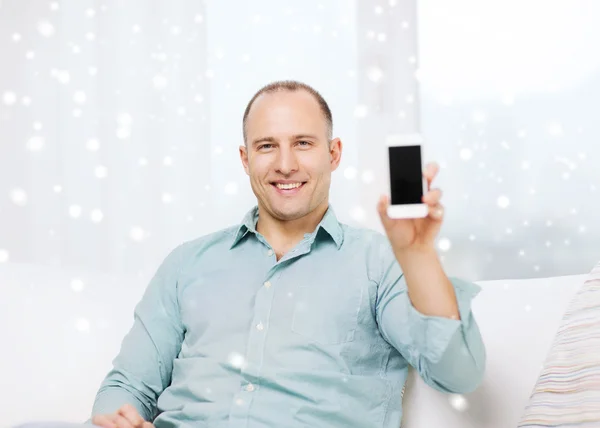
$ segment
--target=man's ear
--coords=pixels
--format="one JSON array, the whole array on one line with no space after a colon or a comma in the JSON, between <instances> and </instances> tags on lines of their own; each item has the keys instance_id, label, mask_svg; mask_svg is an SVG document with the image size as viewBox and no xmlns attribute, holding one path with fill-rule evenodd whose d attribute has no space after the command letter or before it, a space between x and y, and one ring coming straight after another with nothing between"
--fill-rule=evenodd
<instances>
[{"instance_id":1,"label":"man's ear","mask_svg":"<svg viewBox=\"0 0 600 428\"><path fill-rule=\"evenodd\" d=\"M341 160L342 150L343 146L340 138L333 138L329 143L329 148L331 167L331 171L335 171L338 167Z\"/></svg>"},{"instance_id":2,"label":"man's ear","mask_svg":"<svg viewBox=\"0 0 600 428\"><path fill-rule=\"evenodd\" d=\"M250 175L249 170L249 160L248 156L249 156L247 147L245 145L241 145L240 147L239 145L239 152L241 161L243 165L245 171L247 175Z\"/></svg>"}]
</instances>

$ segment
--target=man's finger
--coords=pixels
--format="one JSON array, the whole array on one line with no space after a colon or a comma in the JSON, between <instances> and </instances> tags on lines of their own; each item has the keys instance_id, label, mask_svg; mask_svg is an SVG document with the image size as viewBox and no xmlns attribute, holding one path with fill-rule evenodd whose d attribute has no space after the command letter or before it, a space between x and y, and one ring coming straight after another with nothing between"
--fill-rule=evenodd
<instances>
[{"instance_id":1,"label":"man's finger","mask_svg":"<svg viewBox=\"0 0 600 428\"><path fill-rule=\"evenodd\" d=\"M387 209L389 204L389 200L387 196L381 196L378 203L377 208L379 214L384 228L388 229L387 228L391 220L388 215L387 213Z\"/></svg>"},{"instance_id":2,"label":"man's finger","mask_svg":"<svg viewBox=\"0 0 600 428\"><path fill-rule=\"evenodd\" d=\"M439 167L437 163L431 163L426 166L426 167L423 173L423 176L427 179L428 189L439 171Z\"/></svg>"},{"instance_id":3,"label":"man's finger","mask_svg":"<svg viewBox=\"0 0 600 428\"><path fill-rule=\"evenodd\" d=\"M142 428L155 428L153 424L151 422L147 422L147 421L143 423Z\"/></svg>"},{"instance_id":4,"label":"man's finger","mask_svg":"<svg viewBox=\"0 0 600 428\"><path fill-rule=\"evenodd\" d=\"M440 221L443 219L444 213L444 209L442 205L441 204L437 204L433 206L429 206L428 216L435 221Z\"/></svg>"},{"instance_id":5,"label":"man's finger","mask_svg":"<svg viewBox=\"0 0 600 428\"><path fill-rule=\"evenodd\" d=\"M119 409L117 413L125 418L135 427L140 427L145 421L139 414L136 408L129 404L125 404Z\"/></svg>"},{"instance_id":6,"label":"man's finger","mask_svg":"<svg viewBox=\"0 0 600 428\"><path fill-rule=\"evenodd\" d=\"M136 428L135 426L128 421L125 417L120 415L121 414L116 414L114 420L117 427L118 428Z\"/></svg>"},{"instance_id":7,"label":"man's finger","mask_svg":"<svg viewBox=\"0 0 600 428\"><path fill-rule=\"evenodd\" d=\"M95 425L105 428L117 428L110 415L97 415L92 418L92 423Z\"/></svg>"},{"instance_id":8,"label":"man's finger","mask_svg":"<svg viewBox=\"0 0 600 428\"><path fill-rule=\"evenodd\" d=\"M436 205L440 202L442 195L442 193L440 189L433 189L426 193L423 197L423 202L431 206Z\"/></svg>"}]
</instances>

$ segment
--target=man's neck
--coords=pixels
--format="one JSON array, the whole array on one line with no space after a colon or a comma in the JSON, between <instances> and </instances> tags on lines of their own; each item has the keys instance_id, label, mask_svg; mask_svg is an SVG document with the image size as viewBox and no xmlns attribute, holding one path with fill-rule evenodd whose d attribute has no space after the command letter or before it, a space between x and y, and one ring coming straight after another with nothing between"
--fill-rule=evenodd
<instances>
[{"instance_id":1,"label":"man's neck","mask_svg":"<svg viewBox=\"0 0 600 428\"><path fill-rule=\"evenodd\" d=\"M261 233L278 254L283 254L296 245L299 241L303 239L304 234L313 232L324 216L328 208L328 204L324 203L305 216L294 220L286 221L282 221L274 218L270 215L259 205L259 216L256 228L259 233Z\"/></svg>"}]
</instances>

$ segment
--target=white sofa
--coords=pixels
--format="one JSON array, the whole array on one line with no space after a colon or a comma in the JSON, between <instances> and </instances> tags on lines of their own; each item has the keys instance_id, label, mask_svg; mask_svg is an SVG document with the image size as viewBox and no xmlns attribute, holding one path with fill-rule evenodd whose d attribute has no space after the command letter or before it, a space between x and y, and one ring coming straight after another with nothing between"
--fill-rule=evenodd
<instances>
[{"instance_id":1,"label":"white sofa","mask_svg":"<svg viewBox=\"0 0 600 428\"><path fill-rule=\"evenodd\" d=\"M131 325L133 308L142 294L148 278L130 278L96 275L47 267L0 263L0 366L3 370L0 392L0 428L41 420L80 422L88 418L96 391L119 348L121 339ZM473 309L486 343L488 355L487 373L483 384L476 392L465 397L444 395L431 389L412 374L405 398L403 428L503 428L516 427L564 311L571 297L586 278L586 274L542 279L479 282L484 289L474 302Z\"/></svg>"}]
</instances>

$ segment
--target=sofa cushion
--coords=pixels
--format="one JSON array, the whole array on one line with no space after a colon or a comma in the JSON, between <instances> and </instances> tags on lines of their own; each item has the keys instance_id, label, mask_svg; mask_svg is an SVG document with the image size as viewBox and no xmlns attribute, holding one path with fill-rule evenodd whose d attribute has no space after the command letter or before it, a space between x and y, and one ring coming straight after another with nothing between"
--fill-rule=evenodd
<instances>
[{"instance_id":1,"label":"sofa cushion","mask_svg":"<svg viewBox=\"0 0 600 428\"><path fill-rule=\"evenodd\" d=\"M435 390L424 383L414 371L410 373L403 405L404 413L402 428L429 428L433 427L454 428L515 428L519 422L544 362L557 328L570 301L587 277L586 274L547 278L486 281L477 282L483 289L473 302L473 312L481 331L486 348L487 357L486 370L482 385L472 393L464 395L449 395Z\"/></svg>"},{"instance_id":2,"label":"sofa cushion","mask_svg":"<svg viewBox=\"0 0 600 428\"><path fill-rule=\"evenodd\" d=\"M575 295L564 315L538 380L534 388L519 427L599 427L600 423L600 262L592 271L587 279Z\"/></svg>"}]
</instances>

